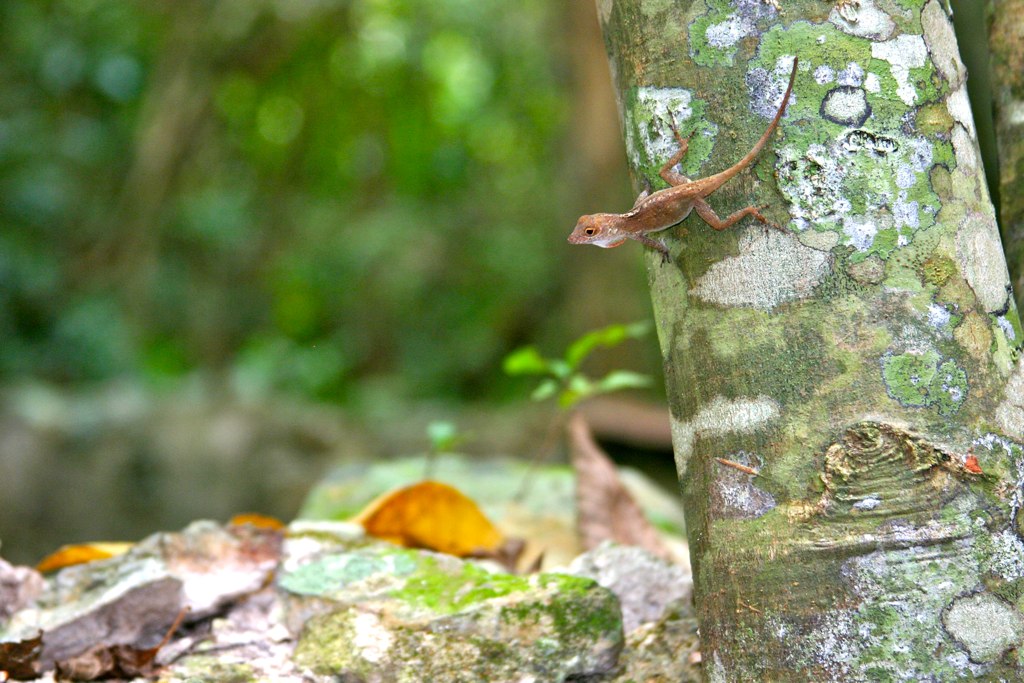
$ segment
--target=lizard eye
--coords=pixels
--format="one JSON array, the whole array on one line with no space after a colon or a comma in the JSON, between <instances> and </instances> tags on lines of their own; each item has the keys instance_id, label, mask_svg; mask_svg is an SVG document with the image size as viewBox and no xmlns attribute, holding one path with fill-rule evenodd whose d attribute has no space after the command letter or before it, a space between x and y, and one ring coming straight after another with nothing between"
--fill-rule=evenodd
<instances>
[{"instance_id":1,"label":"lizard eye","mask_svg":"<svg viewBox=\"0 0 1024 683\"><path fill-rule=\"evenodd\" d=\"M589 236L593 236L596 232L596 228L593 227L589 227L584 230L585 234Z\"/></svg>"}]
</instances>

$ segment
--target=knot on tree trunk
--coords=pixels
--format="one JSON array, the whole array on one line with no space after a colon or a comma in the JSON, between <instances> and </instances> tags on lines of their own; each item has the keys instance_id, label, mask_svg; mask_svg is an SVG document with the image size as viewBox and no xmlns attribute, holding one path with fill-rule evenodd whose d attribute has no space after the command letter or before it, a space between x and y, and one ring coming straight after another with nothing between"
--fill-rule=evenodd
<instances>
[{"instance_id":1,"label":"knot on tree trunk","mask_svg":"<svg viewBox=\"0 0 1024 683\"><path fill-rule=\"evenodd\" d=\"M851 515L889 517L896 515L908 515L934 509L937 497L945 500L956 495L960 487L957 475L963 468L961 458L921 437L889 424L866 421L848 427L838 442L826 448L822 476L826 490L818 510L839 518Z\"/></svg>"}]
</instances>

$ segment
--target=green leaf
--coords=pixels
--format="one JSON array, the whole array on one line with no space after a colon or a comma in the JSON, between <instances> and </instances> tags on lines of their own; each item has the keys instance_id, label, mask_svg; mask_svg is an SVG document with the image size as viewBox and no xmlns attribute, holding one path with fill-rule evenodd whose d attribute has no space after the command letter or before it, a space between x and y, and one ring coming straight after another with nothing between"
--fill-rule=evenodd
<instances>
[{"instance_id":1,"label":"green leaf","mask_svg":"<svg viewBox=\"0 0 1024 683\"><path fill-rule=\"evenodd\" d=\"M525 346L511 352L503 359L503 369L507 375L538 375L551 373L551 362L541 356L535 346Z\"/></svg>"},{"instance_id":2,"label":"green leaf","mask_svg":"<svg viewBox=\"0 0 1024 683\"><path fill-rule=\"evenodd\" d=\"M593 384L591 380L581 373L579 373L572 376L568 384L568 388L571 390L581 394L590 394L593 390Z\"/></svg>"},{"instance_id":3,"label":"green leaf","mask_svg":"<svg viewBox=\"0 0 1024 683\"><path fill-rule=\"evenodd\" d=\"M584 375L580 374L575 374L570 379L565 390L559 396L559 405L563 408L570 408L581 400L593 394L596 386Z\"/></svg>"},{"instance_id":4,"label":"green leaf","mask_svg":"<svg viewBox=\"0 0 1024 683\"><path fill-rule=\"evenodd\" d=\"M574 406L577 402L583 398L582 396L570 390L564 390L559 396L558 402L561 409L568 409Z\"/></svg>"},{"instance_id":5,"label":"green leaf","mask_svg":"<svg viewBox=\"0 0 1024 683\"><path fill-rule=\"evenodd\" d=\"M606 393L626 389L645 388L651 386L652 381L649 376L629 371L613 371L597 382L595 393Z\"/></svg>"},{"instance_id":6,"label":"green leaf","mask_svg":"<svg viewBox=\"0 0 1024 683\"><path fill-rule=\"evenodd\" d=\"M459 433L455 424L448 421L435 421L428 424L427 429L427 433L431 446L431 451L435 453L441 453L450 452L456 446L463 441L463 437Z\"/></svg>"},{"instance_id":7,"label":"green leaf","mask_svg":"<svg viewBox=\"0 0 1024 683\"><path fill-rule=\"evenodd\" d=\"M565 361L553 359L549 361L548 370L550 373L559 379L564 381L568 379L572 372L572 369Z\"/></svg>"},{"instance_id":8,"label":"green leaf","mask_svg":"<svg viewBox=\"0 0 1024 683\"><path fill-rule=\"evenodd\" d=\"M565 356L565 362L573 369L577 368L582 361L598 346L611 347L619 344L628 339L634 339L646 335L650 330L651 326L649 322L644 321L630 324L616 324L587 333L570 345Z\"/></svg>"},{"instance_id":9,"label":"green leaf","mask_svg":"<svg viewBox=\"0 0 1024 683\"><path fill-rule=\"evenodd\" d=\"M559 383L553 379L546 379L540 383L532 393L530 398L535 401L542 401L556 394L559 388Z\"/></svg>"}]
</instances>

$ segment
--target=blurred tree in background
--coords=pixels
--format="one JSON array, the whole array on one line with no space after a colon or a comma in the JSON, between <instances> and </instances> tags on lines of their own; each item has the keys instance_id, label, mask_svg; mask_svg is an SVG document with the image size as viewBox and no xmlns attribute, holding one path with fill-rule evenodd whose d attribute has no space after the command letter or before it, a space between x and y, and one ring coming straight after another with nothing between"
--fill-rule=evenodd
<instances>
[{"instance_id":1,"label":"blurred tree in background","mask_svg":"<svg viewBox=\"0 0 1024 683\"><path fill-rule=\"evenodd\" d=\"M544 0L214 0L138 3L116 0L5 0L0 12L0 381L32 376L63 384L133 375L158 380L211 369L248 392L294 391L319 399L353 402L368 380L405 395L461 398L500 391L500 358L544 329L557 340L576 337L581 327L552 332L579 273L565 266L564 239L579 209L570 195L582 140L572 118L582 106L573 77L608 79L589 59L570 60L564 32L576 30L579 10ZM637 253L584 262L605 269L634 264L606 286L633 297L632 309L603 310L583 325L647 316ZM610 198L587 197L590 211L607 201L630 204L623 170L606 179L593 167L584 187L616 187ZM623 166L619 137L607 125L598 147L615 170Z\"/></svg>"}]
</instances>

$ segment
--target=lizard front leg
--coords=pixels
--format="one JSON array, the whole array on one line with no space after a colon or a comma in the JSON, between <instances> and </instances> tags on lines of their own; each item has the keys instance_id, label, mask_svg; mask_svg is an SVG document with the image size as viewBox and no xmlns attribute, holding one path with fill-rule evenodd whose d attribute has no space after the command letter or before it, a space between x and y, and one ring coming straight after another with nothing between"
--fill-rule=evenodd
<instances>
[{"instance_id":1,"label":"lizard front leg","mask_svg":"<svg viewBox=\"0 0 1024 683\"><path fill-rule=\"evenodd\" d=\"M628 237L660 252L662 256L662 263L670 261L670 252L663 242L651 238L641 233L630 233Z\"/></svg>"},{"instance_id":2,"label":"lizard front leg","mask_svg":"<svg viewBox=\"0 0 1024 683\"><path fill-rule=\"evenodd\" d=\"M759 208L752 205L731 214L724 219L720 218L711 206L701 198L696 198L693 203L693 208L697 213L709 226L718 231L727 229L745 217L751 216L763 223L784 232L782 228L762 215Z\"/></svg>"}]
</instances>

